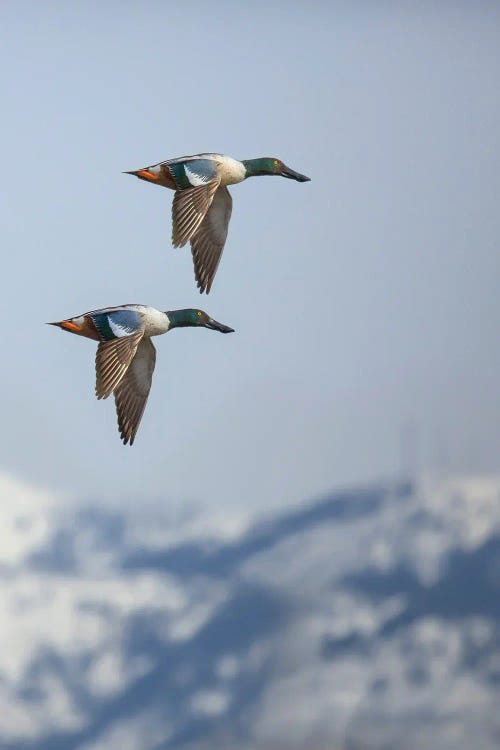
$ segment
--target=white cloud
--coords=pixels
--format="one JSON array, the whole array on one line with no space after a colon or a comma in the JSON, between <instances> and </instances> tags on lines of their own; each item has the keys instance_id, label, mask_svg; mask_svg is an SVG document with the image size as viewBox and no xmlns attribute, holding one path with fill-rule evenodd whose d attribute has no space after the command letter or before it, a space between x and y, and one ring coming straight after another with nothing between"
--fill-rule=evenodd
<instances>
[{"instance_id":1,"label":"white cloud","mask_svg":"<svg viewBox=\"0 0 500 750\"><path fill-rule=\"evenodd\" d=\"M218 690L203 690L205 691L200 691L194 695L191 701L192 710L196 713L212 717L217 716L225 712L229 704L229 695L225 692Z\"/></svg>"},{"instance_id":2,"label":"white cloud","mask_svg":"<svg viewBox=\"0 0 500 750\"><path fill-rule=\"evenodd\" d=\"M47 538L50 528L50 512L67 498L63 494L36 487L2 472L0 476L0 564L15 564L24 558Z\"/></svg>"}]
</instances>

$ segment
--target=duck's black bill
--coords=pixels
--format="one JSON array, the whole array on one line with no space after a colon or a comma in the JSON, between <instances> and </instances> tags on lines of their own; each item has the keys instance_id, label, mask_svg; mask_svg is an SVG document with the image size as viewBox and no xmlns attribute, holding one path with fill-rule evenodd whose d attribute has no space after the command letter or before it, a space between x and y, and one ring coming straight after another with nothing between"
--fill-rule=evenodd
<instances>
[{"instance_id":1,"label":"duck's black bill","mask_svg":"<svg viewBox=\"0 0 500 750\"><path fill-rule=\"evenodd\" d=\"M293 179L299 182L303 182L310 181L310 178L295 171L290 168L285 166L283 170L279 173L286 178Z\"/></svg>"},{"instance_id":2,"label":"duck's black bill","mask_svg":"<svg viewBox=\"0 0 500 750\"><path fill-rule=\"evenodd\" d=\"M230 328L230 327L218 322L213 319L209 318L205 325L207 327L211 329L216 330L223 333L227 333L234 332L234 329Z\"/></svg>"}]
</instances>

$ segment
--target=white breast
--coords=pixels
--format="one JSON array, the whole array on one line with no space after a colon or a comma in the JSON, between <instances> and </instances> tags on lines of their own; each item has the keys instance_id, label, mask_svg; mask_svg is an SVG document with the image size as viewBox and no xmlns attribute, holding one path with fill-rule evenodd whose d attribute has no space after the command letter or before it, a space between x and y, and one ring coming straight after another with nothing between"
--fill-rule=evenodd
<instances>
[{"instance_id":1,"label":"white breast","mask_svg":"<svg viewBox=\"0 0 500 750\"><path fill-rule=\"evenodd\" d=\"M151 337L152 336L160 335L168 331L170 323L165 313L146 305L142 311L145 319L145 336Z\"/></svg>"},{"instance_id":2,"label":"white breast","mask_svg":"<svg viewBox=\"0 0 500 750\"><path fill-rule=\"evenodd\" d=\"M239 161L227 156L220 155L220 156L217 160L219 164L218 171L221 178L221 186L229 185L238 183L244 180L246 175L246 171L244 165Z\"/></svg>"}]
</instances>

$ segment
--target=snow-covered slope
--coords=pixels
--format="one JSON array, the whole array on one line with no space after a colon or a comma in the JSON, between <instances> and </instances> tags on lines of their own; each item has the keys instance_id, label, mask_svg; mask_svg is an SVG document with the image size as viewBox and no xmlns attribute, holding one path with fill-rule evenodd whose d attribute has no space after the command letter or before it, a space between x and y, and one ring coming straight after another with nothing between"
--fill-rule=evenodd
<instances>
[{"instance_id":1,"label":"snow-covered slope","mask_svg":"<svg viewBox=\"0 0 500 750\"><path fill-rule=\"evenodd\" d=\"M75 504L1 476L0 591L0 748L7 750L155 750L175 748L349 750L415 749L492 750L500 746L500 480L480 478L377 486L338 492L262 521L194 511L168 512L159 504L145 505L140 499L128 508L102 509L96 504Z\"/></svg>"}]
</instances>

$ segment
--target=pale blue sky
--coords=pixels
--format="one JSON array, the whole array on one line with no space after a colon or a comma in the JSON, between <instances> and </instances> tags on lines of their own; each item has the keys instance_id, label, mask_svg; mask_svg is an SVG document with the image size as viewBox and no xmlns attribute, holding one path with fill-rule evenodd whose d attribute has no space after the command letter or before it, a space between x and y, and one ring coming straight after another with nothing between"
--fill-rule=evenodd
<instances>
[{"instance_id":1,"label":"pale blue sky","mask_svg":"<svg viewBox=\"0 0 500 750\"><path fill-rule=\"evenodd\" d=\"M397 468L400 427L409 421L417 425L422 465L430 465L439 452L455 470L499 470L500 420L499 278L500 196L500 6L493 2L388 2L322 3L15 2L0 9L3 185L0 206L3 241L3 334L1 470L72 494L116 497L132 495L269 507L306 498L342 483L389 474ZM94 344L41 325L93 308L136 301L164 309L197 306L237 330L232 336L183 329L157 339L157 365L148 406L133 449L119 443L113 400L98 403L94 397ZM276 156L313 179L305 185L278 178L256 178L233 188L234 208L225 252L211 295L200 297L195 287L189 248L173 251L170 241L171 193L120 174L160 160L201 151L219 151L238 158Z\"/></svg>"}]
</instances>

